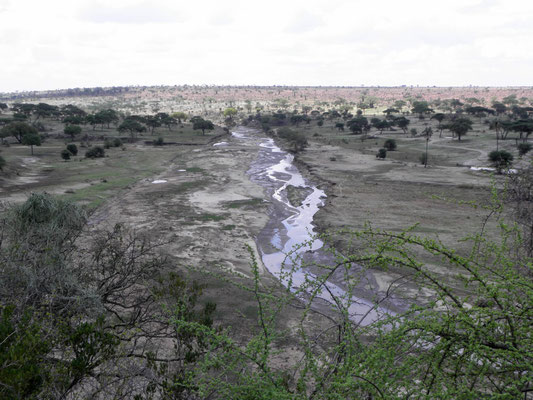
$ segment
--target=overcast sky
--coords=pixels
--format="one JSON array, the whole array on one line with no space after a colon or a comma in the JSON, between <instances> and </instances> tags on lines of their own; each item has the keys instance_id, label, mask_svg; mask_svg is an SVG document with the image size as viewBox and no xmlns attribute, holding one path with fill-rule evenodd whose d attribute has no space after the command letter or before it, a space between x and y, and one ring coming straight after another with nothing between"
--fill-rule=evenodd
<instances>
[{"instance_id":1,"label":"overcast sky","mask_svg":"<svg viewBox=\"0 0 533 400\"><path fill-rule=\"evenodd\" d=\"M449 86L478 85L482 86L533 85L533 0L282 0L173 0L106 0L0 0L0 91L35 90L77 87L174 84L288 85L426 85Z\"/></svg>"}]
</instances>

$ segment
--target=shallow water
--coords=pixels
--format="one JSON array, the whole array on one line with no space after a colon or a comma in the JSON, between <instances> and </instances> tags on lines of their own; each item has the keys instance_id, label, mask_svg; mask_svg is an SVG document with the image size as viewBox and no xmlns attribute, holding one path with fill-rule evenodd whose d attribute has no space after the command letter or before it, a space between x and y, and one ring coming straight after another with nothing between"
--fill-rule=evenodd
<instances>
[{"instance_id":1,"label":"shallow water","mask_svg":"<svg viewBox=\"0 0 533 400\"><path fill-rule=\"evenodd\" d=\"M270 273L279 278L282 284L294 290L311 280L316 280L317 276L308 268L302 268L301 263L304 256L307 266L312 259L321 264L333 265L335 259L323 250L324 243L315 237L316 233L313 223L314 216L325 203L326 193L307 181L293 163L294 157L277 146L272 138L265 137L258 131L245 128L237 128L231 135L244 144L261 147L257 158L251 165L248 173L251 180L264 187L272 203L269 221L257 238L258 247L264 264ZM331 304L335 303L333 295L346 307L353 321L362 325L367 325L393 312L383 307L376 307L373 302L357 296L353 293L348 295L339 281L335 283L328 281L319 297ZM286 189L289 185L311 189L311 193L306 197L301 206L295 207L288 201ZM367 292L367 298L376 297Z\"/></svg>"}]
</instances>

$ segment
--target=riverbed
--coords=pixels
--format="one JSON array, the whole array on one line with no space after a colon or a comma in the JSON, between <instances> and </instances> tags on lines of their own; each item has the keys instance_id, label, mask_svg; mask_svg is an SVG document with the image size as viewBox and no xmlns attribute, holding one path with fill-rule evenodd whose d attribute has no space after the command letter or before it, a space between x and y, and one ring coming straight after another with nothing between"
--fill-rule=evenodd
<instances>
[{"instance_id":1,"label":"riverbed","mask_svg":"<svg viewBox=\"0 0 533 400\"><path fill-rule=\"evenodd\" d=\"M322 306L325 301L336 308L344 308L354 323L364 326L372 323L403 308L403 302L377 290L376 280L371 272L356 265L346 265L333 271L337 259L332 248L325 245L317 234L313 219L318 210L325 205L326 193L304 177L295 165L293 155L281 149L273 140L257 130L245 128L238 128L232 132L233 139L261 147L256 159L251 163L248 173L250 180L264 188L267 198L271 203L268 222L255 239L265 268L285 286L297 293L303 298L306 292L310 297L313 286L320 286L317 307ZM288 188L304 189L308 194L299 205L291 204L288 194ZM305 292L300 289L310 287Z\"/></svg>"}]
</instances>

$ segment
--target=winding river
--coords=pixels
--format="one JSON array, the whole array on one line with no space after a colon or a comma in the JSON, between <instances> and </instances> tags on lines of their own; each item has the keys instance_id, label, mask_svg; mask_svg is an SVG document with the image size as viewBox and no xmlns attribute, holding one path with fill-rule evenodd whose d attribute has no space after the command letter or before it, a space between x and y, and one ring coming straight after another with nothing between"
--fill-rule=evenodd
<instances>
[{"instance_id":1,"label":"winding river","mask_svg":"<svg viewBox=\"0 0 533 400\"><path fill-rule=\"evenodd\" d=\"M267 138L257 130L240 127L232 131L233 138L247 145L260 146L258 157L252 164L248 172L250 179L264 188L272 204L268 223L257 237L257 244L265 267L286 286L295 289L316 278L317 268L300 266L304 258L306 265L318 264L325 265L334 265L334 257L324 249L324 243L315 237L316 233L312 218L325 203L326 193L307 181L293 163L293 155L279 148L272 138ZM322 301L332 304L340 301L347 310L352 321L362 326L370 324L388 314L395 314L390 309L374 305L380 294L360 286L356 293L347 293L343 283L345 276L341 273L327 281L319 297ZM304 190L307 195L300 205L292 205L288 198L287 189L290 186ZM373 276L367 272L363 272L365 282L373 281ZM362 271L362 269L352 266L356 270Z\"/></svg>"}]
</instances>

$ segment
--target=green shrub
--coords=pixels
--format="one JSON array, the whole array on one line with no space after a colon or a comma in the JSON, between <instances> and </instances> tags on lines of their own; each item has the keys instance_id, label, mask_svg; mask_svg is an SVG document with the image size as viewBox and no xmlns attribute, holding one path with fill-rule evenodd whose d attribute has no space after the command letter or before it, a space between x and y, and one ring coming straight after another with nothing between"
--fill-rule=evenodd
<instances>
[{"instance_id":1,"label":"green shrub","mask_svg":"<svg viewBox=\"0 0 533 400\"><path fill-rule=\"evenodd\" d=\"M376 155L377 158L384 159L386 158L387 151L388 150L384 148L380 148L378 151L378 153Z\"/></svg>"},{"instance_id":2,"label":"green shrub","mask_svg":"<svg viewBox=\"0 0 533 400\"><path fill-rule=\"evenodd\" d=\"M512 154L505 150L495 150L490 152L488 157L491 162L495 168L499 171L501 171L501 169L510 167L514 158Z\"/></svg>"},{"instance_id":3,"label":"green shrub","mask_svg":"<svg viewBox=\"0 0 533 400\"><path fill-rule=\"evenodd\" d=\"M397 146L396 141L393 139L387 139L384 144L383 146L386 150L391 151L392 151L396 150Z\"/></svg>"},{"instance_id":4,"label":"green shrub","mask_svg":"<svg viewBox=\"0 0 533 400\"><path fill-rule=\"evenodd\" d=\"M123 144L122 140L119 138L115 138L113 141L113 146L116 147L121 147Z\"/></svg>"},{"instance_id":5,"label":"green shrub","mask_svg":"<svg viewBox=\"0 0 533 400\"><path fill-rule=\"evenodd\" d=\"M86 151L85 156L87 158L100 158L105 156L105 151L103 147L101 146L95 146L90 148Z\"/></svg>"},{"instance_id":6,"label":"green shrub","mask_svg":"<svg viewBox=\"0 0 533 400\"><path fill-rule=\"evenodd\" d=\"M71 153L67 149L63 149L60 154L62 159L66 161L70 159L71 157Z\"/></svg>"},{"instance_id":7,"label":"green shrub","mask_svg":"<svg viewBox=\"0 0 533 400\"><path fill-rule=\"evenodd\" d=\"M426 165L427 161L427 154L425 153L421 153L423 154L420 154L419 158L420 164L425 165Z\"/></svg>"},{"instance_id":8,"label":"green shrub","mask_svg":"<svg viewBox=\"0 0 533 400\"><path fill-rule=\"evenodd\" d=\"M517 147L519 152L519 156L521 157L529 152L533 147L530 143L519 143Z\"/></svg>"},{"instance_id":9,"label":"green shrub","mask_svg":"<svg viewBox=\"0 0 533 400\"><path fill-rule=\"evenodd\" d=\"M164 141L163 137L159 137L153 142L154 146L160 146L164 145Z\"/></svg>"},{"instance_id":10,"label":"green shrub","mask_svg":"<svg viewBox=\"0 0 533 400\"><path fill-rule=\"evenodd\" d=\"M72 155L76 156L78 153L78 149L76 145L71 143L66 146L66 150L68 150Z\"/></svg>"},{"instance_id":11,"label":"green shrub","mask_svg":"<svg viewBox=\"0 0 533 400\"><path fill-rule=\"evenodd\" d=\"M5 160L1 155L0 157L0 170L4 170L3 169L6 165L7 164Z\"/></svg>"}]
</instances>

